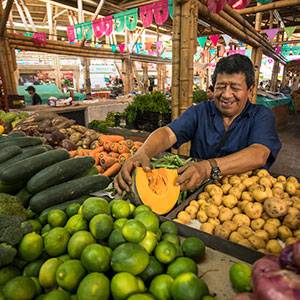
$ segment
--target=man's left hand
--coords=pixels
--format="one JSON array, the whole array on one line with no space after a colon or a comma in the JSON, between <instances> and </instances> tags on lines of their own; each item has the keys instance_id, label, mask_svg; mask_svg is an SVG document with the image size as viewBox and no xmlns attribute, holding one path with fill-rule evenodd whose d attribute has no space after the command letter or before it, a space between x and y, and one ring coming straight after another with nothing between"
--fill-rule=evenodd
<instances>
[{"instance_id":1,"label":"man's left hand","mask_svg":"<svg viewBox=\"0 0 300 300\"><path fill-rule=\"evenodd\" d=\"M178 169L178 172L179 176L176 181L176 184L181 186L180 187L181 191L187 190L191 190L199 187L202 182L210 178L211 168L210 163L206 160L205 160L198 162L190 163Z\"/></svg>"}]
</instances>

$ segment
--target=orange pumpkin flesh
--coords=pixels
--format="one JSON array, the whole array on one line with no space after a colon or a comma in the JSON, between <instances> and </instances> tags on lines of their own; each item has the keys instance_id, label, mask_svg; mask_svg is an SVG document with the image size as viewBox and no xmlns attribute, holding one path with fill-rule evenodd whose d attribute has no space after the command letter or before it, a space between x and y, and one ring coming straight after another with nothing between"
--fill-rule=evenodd
<instances>
[{"instance_id":1,"label":"orange pumpkin flesh","mask_svg":"<svg viewBox=\"0 0 300 300\"><path fill-rule=\"evenodd\" d=\"M154 212L160 215L168 213L175 205L179 196L180 192L180 187L175 185L176 178L178 177L177 170L162 168L157 169L153 169L149 172L145 172L142 167L137 167L135 174L135 188L138 195L142 203L149 206L152 210Z\"/></svg>"}]
</instances>

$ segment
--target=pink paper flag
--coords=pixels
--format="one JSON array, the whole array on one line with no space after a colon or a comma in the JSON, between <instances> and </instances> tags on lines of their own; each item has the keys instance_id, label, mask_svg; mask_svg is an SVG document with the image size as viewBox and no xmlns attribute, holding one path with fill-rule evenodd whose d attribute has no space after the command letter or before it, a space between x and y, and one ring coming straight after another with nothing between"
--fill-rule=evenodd
<instances>
[{"instance_id":1,"label":"pink paper flag","mask_svg":"<svg viewBox=\"0 0 300 300\"><path fill-rule=\"evenodd\" d=\"M140 19L142 20L143 25L146 29L148 27L152 24L153 18L153 4L148 4L150 5L146 5L139 8Z\"/></svg>"},{"instance_id":2,"label":"pink paper flag","mask_svg":"<svg viewBox=\"0 0 300 300\"><path fill-rule=\"evenodd\" d=\"M46 45L47 37L46 32L35 32L33 35L34 44L38 46L44 46Z\"/></svg>"},{"instance_id":3,"label":"pink paper flag","mask_svg":"<svg viewBox=\"0 0 300 300\"><path fill-rule=\"evenodd\" d=\"M156 44L157 51L160 51L162 47L162 41L157 41Z\"/></svg>"},{"instance_id":4,"label":"pink paper flag","mask_svg":"<svg viewBox=\"0 0 300 300\"><path fill-rule=\"evenodd\" d=\"M265 32L267 35L269 40L272 41L278 32L279 30L279 28L274 28L270 29L266 29L262 31Z\"/></svg>"},{"instance_id":5,"label":"pink paper flag","mask_svg":"<svg viewBox=\"0 0 300 300\"><path fill-rule=\"evenodd\" d=\"M280 54L281 52L281 47L282 49L281 45L277 45L275 48L275 50L276 54Z\"/></svg>"},{"instance_id":6,"label":"pink paper flag","mask_svg":"<svg viewBox=\"0 0 300 300\"><path fill-rule=\"evenodd\" d=\"M210 12L217 13L218 13L222 10L223 10L225 3L226 5L226 0L207 0L207 6Z\"/></svg>"},{"instance_id":7,"label":"pink paper flag","mask_svg":"<svg viewBox=\"0 0 300 300\"><path fill-rule=\"evenodd\" d=\"M97 19L92 22L92 24L94 33L96 38L101 38L103 36L104 32L103 24L102 23L102 19Z\"/></svg>"},{"instance_id":8,"label":"pink paper flag","mask_svg":"<svg viewBox=\"0 0 300 300\"><path fill-rule=\"evenodd\" d=\"M75 32L74 27L73 25L69 25L68 27L67 25L67 37L69 42L74 42L75 40Z\"/></svg>"},{"instance_id":9,"label":"pink paper flag","mask_svg":"<svg viewBox=\"0 0 300 300\"><path fill-rule=\"evenodd\" d=\"M218 34L214 34L216 35L210 35L209 38L214 46L216 46L218 42L220 35Z\"/></svg>"},{"instance_id":10,"label":"pink paper flag","mask_svg":"<svg viewBox=\"0 0 300 300\"><path fill-rule=\"evenodd\" d=\"M94 20L92 24L94 33L97 39L98 38L102 37L105 33L106 36L109 36L112 32L113 25L113 21L112 16L107 16L107 17Z\"/></svg>"},{"instance_id":11,"label":"pink paper flag","mask_svg":"<svg viewBox=\"0 0 300 300\"><path fill-rule=\"evenodd\" d=\"M118 45L120 53L124 53L125 49L125 44L120 44Z\"/></svg>"},{"instance_id":12,"label":"pink paper flag","mask_svg":"<svg viewBox=\"0 0 300 300\"><path fill-rule=\"evenodd\" d=\"M233 8L238 9L242 9L246 7L250 2L250 0L239 0L235 2L232 6Z\"/></svg>"},{"instance_id":13,"label":"pink paper flag","mask_svg":"<svg viewBox=\"0 0 300 300\"><path fill-rule=\"evenodd\" d=\"M153 4L153 12L155 21L157 25L163 25L167 20L169 15L168 0L161 0L161 1L154 3Z\"/></svg>"}]
</instances>

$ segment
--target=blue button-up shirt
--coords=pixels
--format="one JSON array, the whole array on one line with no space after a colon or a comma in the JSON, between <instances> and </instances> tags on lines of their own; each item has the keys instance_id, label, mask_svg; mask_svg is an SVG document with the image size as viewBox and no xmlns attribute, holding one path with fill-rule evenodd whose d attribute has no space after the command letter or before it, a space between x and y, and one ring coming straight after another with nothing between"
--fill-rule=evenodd
<instances>
[{"instance_id":1,"label":"blue button-up shirt","mask_svg":"<svg viewBox=\"0 0 300 300\"><path fill-rule=\"evenodd\" d=\"M216 107L213 101L208 101L192 106L188 109L177 119L168 125L176 135L177 141L174 147L177 148L186 142L191 141L191 147L190 156L195 158L206 159L225 156L239 151L253 144L261 144L269 148L271 152L267 161L266 168L269 168L275 160L281 147L281 144L276 131L275 118L273 112L269 109L261 105L254 105L248 101L242 113L237 117L234 120L227 130L225 130L222 116Z\"/></svg>"}]
</instances>

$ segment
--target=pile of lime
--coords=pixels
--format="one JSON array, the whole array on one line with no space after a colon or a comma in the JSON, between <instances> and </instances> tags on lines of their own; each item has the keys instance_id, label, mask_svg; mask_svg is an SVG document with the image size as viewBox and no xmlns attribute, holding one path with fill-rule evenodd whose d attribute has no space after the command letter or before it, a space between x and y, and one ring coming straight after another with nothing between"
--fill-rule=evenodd
<instances>
[{"instance_id":1,"label":"pile of lime","mask_svg":"<svg viewBox=\"0 0 300 300\"><path fill-rule=\"evenodd\" d=\"M167 221L160 223L159 218L148 207L143 205L136 207L129 202L122 200L114 200L108 203L104 198L90 197L81 205L73 203L65 210L55 209L41 215L36 219L30 220L32 227L35 231L27 233L23 238L18 247L18 257L13 264L0 269L0 299L23 300L35 299L40 300L104 300L108 299L121 300L166 300L170 299L179 300L198 300L213 299L209 294L208 288L205 282L197 276L197 264L203 257L205 253L205 245L199 238L190 237L183 240L179 238L177 228L173 222Z\"/></svg>"}]
</instances>

